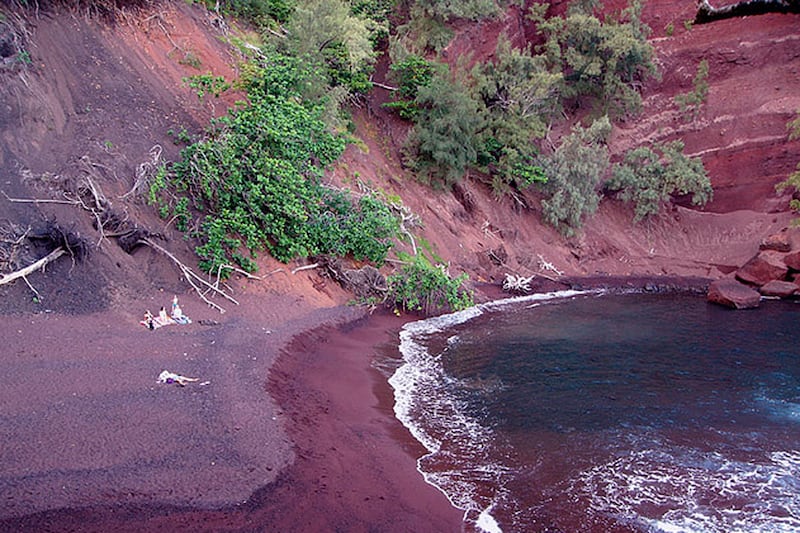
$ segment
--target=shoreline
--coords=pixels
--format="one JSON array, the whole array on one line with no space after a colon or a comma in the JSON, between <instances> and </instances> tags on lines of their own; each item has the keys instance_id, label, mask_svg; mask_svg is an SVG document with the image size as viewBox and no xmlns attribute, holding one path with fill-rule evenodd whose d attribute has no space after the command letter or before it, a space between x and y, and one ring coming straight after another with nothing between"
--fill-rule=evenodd
<instances>
[{"instance_id":1,"label":"shoreline","mask_svg":"<svg viewBox=\"0 0 800 533\"><path fill-rule=\"evenodd\" d=\"M246 400L273 405L280 429L288 439L289 456L270 459L285 466L273 471L273 481L259 487L245 500L219 507L168 503L155 492L148 497L88 498L85 505L53 509L0 521L0 525L20 531L124 531L159 530L176 531L323 530L367 531L373 528L424 531L462 531L464 513L453 506L442 492L425 481L415 464L426 450L395 417L393 391L387 381L400 357L397 347L397 333L405 323L421 318L410 315L397 317L385 310L368 316L365 311L342 307L301 312L298 318L282 324L270 338L272 357L249 368L258 371L261 386L237 398L225 398L226 403ZM578 278L542 288L538 292L577 287L629 291L697 293L707 281L688 278L621 277ZM483 302L514 296L493 284L476 288ZM250 448L261 446L260 457L285 451L253 439L258 435L242 435ZM259 340L253 332L233 344L246 350ZM257 315L246 315L251 328L264 324ZM215 482L214 477L203 476L204 483ZM385 355L394 350L396 361Z\"/></svg>"}]
</instances>

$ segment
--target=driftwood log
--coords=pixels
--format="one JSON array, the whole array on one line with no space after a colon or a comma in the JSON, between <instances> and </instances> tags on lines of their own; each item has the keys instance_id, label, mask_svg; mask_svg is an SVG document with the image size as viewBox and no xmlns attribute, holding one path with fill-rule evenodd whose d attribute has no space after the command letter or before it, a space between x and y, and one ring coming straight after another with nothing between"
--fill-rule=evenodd
<instances>
[{"instance_id":1,"label":"driftwood log","mask_svg":"<svg viewBox=\"0 0 800 533\"><path fill-rule=\"evenodd\" d=\"M800 13L800 0L749 0L717 7L713 7L708 0L700 0L698 3L698 9L695 18L694 23L699 24L707 23L729 18L740 17L770 13Z\"/></svg>"}]
</instances>

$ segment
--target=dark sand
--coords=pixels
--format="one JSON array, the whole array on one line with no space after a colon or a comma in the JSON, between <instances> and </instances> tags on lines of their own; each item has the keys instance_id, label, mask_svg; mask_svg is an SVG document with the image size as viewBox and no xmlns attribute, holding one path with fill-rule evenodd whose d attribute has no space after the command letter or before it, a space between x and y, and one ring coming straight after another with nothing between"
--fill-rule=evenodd
<instances>
[{"instance_id":1,"label":"dark sand","mask_svg":"<svg viewBox=\"0 0 800 533\"><path fill-rule=\"evenodd\" d=\"M386 380L391 368L373 368L378 344L391 351L403 321L387 314L363 319L363 311L346 308L324 309L293 317L286 302L258 315L246 310L221 317L186 299L183 310L197 321L190 326L171 326L152 332L137 325L138 315L112 312L86 316L33 315L4 318L2 327L4 376L0 400L0 531L461 531L461 514L416 471L416 460L424 451L393 416L393 394ZM156 378L162 369L200 378L207 385L157 385ZM206 315L220 324L209 326L196 323Z\"/></svg>"}]
</instances>

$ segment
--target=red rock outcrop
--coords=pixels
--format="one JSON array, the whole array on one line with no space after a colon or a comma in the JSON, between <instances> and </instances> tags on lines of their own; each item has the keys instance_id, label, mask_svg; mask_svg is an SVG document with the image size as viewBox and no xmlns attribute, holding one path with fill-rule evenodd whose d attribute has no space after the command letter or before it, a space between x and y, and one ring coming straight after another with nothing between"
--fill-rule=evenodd
<instances>
[{"instance_id":1,"label":"red rock outcrop","mask_svg":"<svg viewBox=\"0 0 800 533\"><path fill-rule=\"evenodd\" d=\"M800 251L794 252L786 255L783 259L784 262L787 267L795 271L800 271Z\"/></svg>"},{"instance_id":2,"label":"red rock outcrop","mask_svg":"<svg viewBox=\"0 0 800 533\"><path fill-rule=\"evenodd\" d=\"M707 296L708 301L714 303L729 307L736 309L746 309L755 308L759 306L761 295L753 289L733 279L724 279L715 281L710 284Z\"/></svg>"},{"instance_id":3,"label":"red rock outcrop","mask_svg":"<svg viewBox=\"0 0 800 533\"><path fill-rule=\"evenodd\" d=\"M771 281L778 280L785 280L788 273L788 268L784 262L784 257L782 253L767 250L760 252L739 269L737 270L735 275L738 280L753 285L762 286Z\"/></svg>"},{"instance_id":4,"label":"red rock outcrop","mask_svg":"<svg viewBox=\"0 0 800 533\"><path fill-rule=\"evenodd\" d=\"M760 250L771 250L785 253L790 252L792 248L789 234L786 232L781 232L769 236L762 240L759 247Z\"/></svg>"},{"instance_id":5,"label":"red rock outcrop","mask_svg":"<svg viewBox=\"0 0 800 533\"><path fill-rule=\"evenodd\" d=\"M800 288L797 284L789 281L774 280L767 283L758 289L760 293L765 296L784 298L790 298L796 294Z\"/></svg>"},{"instance_id":6,"label":"red rock outcrop","mask_svg":"<svg viewBox=\"0 0 800 533\"><path fill-rule=\"evenodd\" d=\"M662 77L660 81L646 83L644 90L644 109L640 117L621 126L612 136L612 149L617 153L645 143L683 139L686 154L701 157L714 187L714 198L704 210L720 213L742 210L773 212L786 210L791 191L777 195L774 187L794 169L800 153L800 140L789 141L786 126L800 106L800 15L772 14L730 19L701 25L690 25L683 22L694 18L696 7L693 2L669 2L665 0L653 0L646 3L642 17L653 30L651 41L656 49ZM692 91L699 63L704 60L709 63L708 95L697 116L685 118L675 104L674 97Z\"/></svg>"}]
</instances>

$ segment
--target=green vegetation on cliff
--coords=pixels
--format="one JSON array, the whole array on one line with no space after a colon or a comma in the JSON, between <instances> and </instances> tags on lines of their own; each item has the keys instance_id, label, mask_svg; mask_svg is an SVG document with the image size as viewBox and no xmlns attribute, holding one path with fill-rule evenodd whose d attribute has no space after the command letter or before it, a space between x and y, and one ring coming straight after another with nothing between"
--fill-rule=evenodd
<instances>
[{"instance_id":1,"label":"green vegetation on cliff","mask_svg":"<svg viewBox=\"0 0 800 533\"><path fill-rule=\"evenodd\" d=\"M640 21L641 3L636 0L618 14L603 13L598 1L574 1L563 15L548 15L549 3L533 3L527 14L540 38L537 45L516 46L508 35L500 35L491 58L477 63L466 57L451 65L440 54L453 34L450 25L500 16L509 4L492 0L461 2L419 0L400 7L388 0L373 2L334 0L228 0L212 7L248 18L261 29L263 45L242 67L238 87L247 91L247 101L213 123L206 134L184 148L180 161L163 170L151 189L151 201L202 242L197 248L204 270L215 271L231 263L250 270L254 255L263 249L281 261L324 254L349 257L382 264L399 232L399 219L379 196L336 190L324 184L323 173L341 155L347 139L348 107L359 102L371 90L378 45L388 44L392 61L388 80L397 86L387 107L413 123L404 150L404 160L417 179L444 190L470 175L487 182L497 195L513 194L518 199L531 187L540 203L543 220L568 235L576 233L586 217L595 212L605 190L635 204L636 219L655 213L673 194L690 193L697 204L711 197L707 178L700 162L683 157L680 144L636 148L612 168L606 143L614 119L637 113L642 102L637 88L656 73L647 27ZM407 259L390 280L391 296L398 307L409 310L456 309L468 303L459 291L464 278L451 278L439 267L420 256ZM196 79L197 90L214 94L224 86L212 80ZM548 138L556 127L564 130L564 122L574 124L561 139ZM403 24L389 24L400 16L407 16Z\"/></svg>"},{"instance_id":2,"label":"green vegetation on cliff","mask_svg":"<svg viewBox=\"0 0 800 533\"><path fill-rule=\"evenodd\" d=\"M798 162L795 172L791 173L785 180L776 185L776 190L780 192L790 187L795 193L800 192L800 162ZM795 118L786 125L789 132L789 139L792 140L800 139L800 109L798 109ZM790 201L790 208L796 212L800 212L800 200L794 197ZM794 225L800 225L800 218L794 220Z\"/></svg>"}]
</instances>

